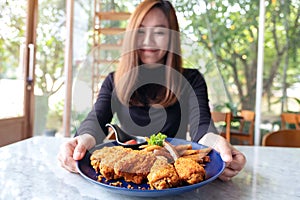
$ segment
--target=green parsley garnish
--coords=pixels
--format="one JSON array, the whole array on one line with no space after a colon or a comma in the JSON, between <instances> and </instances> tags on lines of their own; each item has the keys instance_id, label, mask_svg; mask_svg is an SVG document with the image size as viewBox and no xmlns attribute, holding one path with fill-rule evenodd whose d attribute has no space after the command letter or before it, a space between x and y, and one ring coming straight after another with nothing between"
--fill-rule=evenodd
<instances>
[{"instance_id":1,"label":"green parsley garnish","mask_svg":"<svg viewBox=\"0 0 300 200\"><path fill-rule=\"evenodd\" d=\"M163 144L164 140L168 137L166 135L161 133L161 132L158 133L154 135L151 135L149 141L148 139L148 144L150 145L154 145L163 146Z\"/></svg>"}]
</instances>

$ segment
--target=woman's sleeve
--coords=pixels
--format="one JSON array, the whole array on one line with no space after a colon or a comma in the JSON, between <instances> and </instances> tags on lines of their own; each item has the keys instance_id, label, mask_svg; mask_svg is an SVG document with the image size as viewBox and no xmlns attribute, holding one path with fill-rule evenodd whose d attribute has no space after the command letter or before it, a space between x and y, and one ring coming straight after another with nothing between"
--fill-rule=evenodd
<instances>
[{"instance_id":1,"label":"woman's sleeve","mask_svg":"<svg viewBox=\"0 0 300 200\"><path fill-rule=\"evenodd\" d=\"M193 72L190 78L189 79L189 84L190 82L192 88L192 92L190 92L189 99L189 118L190 130L189 130L191 137L192 141L198 142L202 137L204 135L209 132L212 132L217 133L217 131L211 118L211 114L209 104L208 94L207 89L207 85L203 76L198 70L193 70Z\"/></svg>"},{"instance_id":2,"label":"woman's sleeve","mask_svg":"<svg viewBox=\"0 0 300 200\"><path fill-rule=\"evenodd\" d=\"M112 94L114 86L113 81L113 75L112 73L107 76L102 85L96 102L93 108L81 124L76 133L76 135L89 134L93 136L96 140L96 144L102 143L106 136L107 136L108 132L107 128L105 126L106 124L111 122L113 114L112 111L111 106L112 102Z\"/></svg>"}]
</instances>

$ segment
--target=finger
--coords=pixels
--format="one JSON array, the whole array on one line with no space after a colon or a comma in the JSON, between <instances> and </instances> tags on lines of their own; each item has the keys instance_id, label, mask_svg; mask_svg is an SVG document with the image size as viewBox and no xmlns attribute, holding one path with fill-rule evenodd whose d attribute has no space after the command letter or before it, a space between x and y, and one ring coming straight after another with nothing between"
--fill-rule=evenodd
<instances>
[{"instance_id":1,"label":"finger","mask_svg":"<svg viewBox=\"0 0 300 200\"><path fill-rule=\"evenodd\" d=\"M231 180L231 177L226 176L223 174L218 177L218 178L223 181L227 181Z\"/></svg>"},{"instance_id":2,"label":"finger","mask_svg":"<svg viewBox=\"0 0 300 200\"><path fill-rule=\"evenodd\" d=\"M222 174L224 176L228 177L232 177L238 174L239 171L233 170L230 168L225 168Z\"/></svg>"},{"instance_id":3,"label":"finger","mask_svg":"<svg viewBox=\"0 0 300 200\"><path fill-rule=\"evenodd\" d=\"M76 161L71 157L62 158L62 156L59 156L58 158L62 167L66 169L71 172L78 173L78 171L76 165Z\"/></svg>"},{"instance_id":4,"label":"finger","mask_svg":"<svg viewBox=\"0 0 300 200\"><path fill-rule=\"evenodd\" d=\"M232 152L231 154L232 147L226 140L225 138L219 135L212 133L207 133L207 134L203 136L203 138L199 141L200 143L213 148L217 151L219 152L221 157L224 162L228 163L232 161Z\"/></svg>"},{"instance_id":5,"label":"finger","mask_svg":"<svg viewBox=\"0 0 300 200\"><path fill-rule=\"evenodd\" d=\"M233 160L229 165L228 167L236 171L238 171L242 170L246 162L246 159L244 155L240 153L238 154L237 154L233 156Z\"/></svg>"},{"instance_id":6,"label":"finger","mask_svg":"<svg viewBox=\"0 0 300 200\"><path fill-rule=\"evenodd\" d=\"M69 140L71 141L64 143L66 144L61 145L60 150L60 154L62 158L63 161L65 162L67 162L63 160L65 160L69 157L72 157L73 155L74 150L77 144L77 141L75 140Z\"/></svg>"},{"instance_id":7,"label":"finger","mask_svg":"<svg viewBox=\"0 0 300 200\"><path fill-rule=\"evenodd\" d=\"M232 151L231 146L224 138L220 138L218 143L217 147L216 147L219 152L221 157L224 162L226 162L227 165L233 160L232 155Z\"/></svg>"},{"instance_id":8,"label":"finger","mask_svg":"<svg viewBox=\"0 0 300 200\"><path fill-rule=\"evenodd\" d=\"M219 179L224 180L222 181L227 181L232 180L230 179L238 174L238 171L233 170L229 168L225 168L223 172L219 177Z\"/></svg>"},{"instance_id":9,"label":"finger","mask_svg":"<svg viewBox=\"0 0 300 200\"><path fill-rule=\"evenodd\" d=\"M224 147L224 148L220 150L220 155L223 161L227 163L228 163L232 162L233 158L232 157L231 151L229 145L228 147Z\"/></svg>"},{"instance_id":10,"label":"finger","mask_svg":"<svg viewBox=\"0 0 300 200\"><path fill-rule=\"evenodd\" d=\"M86 152L87 149L85 145L84 146L84 142L79 139L78 142L78 143L74 150L73 157L74 160L81 160L84 156Z\"/></svg>"},{"instance_id":11,"label":"finger","mask_svg":"<svg viewBox=\"0 0 300 200\"><path fill-rule=\"evenodd\" d=\"M219 179L226 182L231 180L231 177L227 177L227 176L222 175L218 177Z\"/></svg>"},{"instance_id":12,"label":"finger","mask_svg":"<svg viewBox=\"0 0 300 200\"><path fill-rule=\"evenodd\" d=\"M76 163L74 159L73 158L73 152L77 142L75 139L73 139L61 145L60 150L60 151L57 157L62 167L72 172L77 172Z\"/></svg>"}]
</instances>

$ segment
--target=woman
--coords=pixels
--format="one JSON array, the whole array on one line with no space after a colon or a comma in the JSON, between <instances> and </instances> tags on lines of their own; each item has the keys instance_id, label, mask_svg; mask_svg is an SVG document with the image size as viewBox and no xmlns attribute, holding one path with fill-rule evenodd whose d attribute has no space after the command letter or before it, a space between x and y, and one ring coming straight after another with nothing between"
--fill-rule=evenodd
<instances>
[{"instance_id":1,"label":"woman","mask_svg":"<svg viewBox=\"0 0 300 200\"><path fill-rule=\"evenodd\" d=\"M190 136L193 141L212 147L219 152L222 158L226 163L226 168L219 178L227 182L242 169L246 161L244 155L233 147L222 137L214 133L215 129L211 122L206 83L201 74L196 70L183 68L180 47L179 27L175 11L170 2L161 0L146 0L140 4L132 15L124 39L124 47L119 66L115 72L108 75L102 86L93 109L79 127L77 135L61 146L58 158L62 166L72 172L77 172L75 161L84 157L86 151L102 141L107 134L105 124L110 122L114 114L116 113L123 129L127 132L133 134L149 136L160 131L170 137L186 138L186 132L190 131Z\"/></svg>"}]
</instances>

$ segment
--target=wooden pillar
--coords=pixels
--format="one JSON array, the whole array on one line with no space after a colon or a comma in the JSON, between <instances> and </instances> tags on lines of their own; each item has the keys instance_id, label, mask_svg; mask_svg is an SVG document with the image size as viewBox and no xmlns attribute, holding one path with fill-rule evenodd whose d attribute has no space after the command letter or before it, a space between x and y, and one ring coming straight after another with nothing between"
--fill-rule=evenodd
<instances>
[{"instance_id":1,"label":"wooden pillar","mask_svg":"<svg viewBox=\"0 0 300 200\"><path fill-rule=\"evenodd\" d=\"M64 132L64 136L66 137L70 137L70 135L71 129L70 131L71 123L71 116L72 94L72 79L73 69L72 71L73 65L73 26L74 4L74 0L66 0L66 27L67 31L65 47L65 58L64 62L65 82L65 96L64 113L63 122Z\"/></svg>"}]
</instances>

